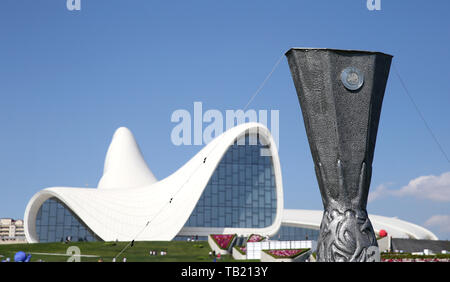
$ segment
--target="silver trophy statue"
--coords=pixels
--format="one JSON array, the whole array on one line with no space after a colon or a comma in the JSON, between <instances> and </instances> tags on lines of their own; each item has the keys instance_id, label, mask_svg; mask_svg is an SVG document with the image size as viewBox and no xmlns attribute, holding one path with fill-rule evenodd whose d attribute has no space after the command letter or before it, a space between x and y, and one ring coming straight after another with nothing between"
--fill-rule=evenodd
<instances>
[{"instance_id":1,"label":"silver trophy statue","mask_svg":"<svg viewBox=\"0 0 450 282\"><path fill-rule=\"evenodd\" d=\"M392 56L377 52L325 49L292 48L286 54L302 111L304 122L313 159L324 208L317 248L318 261L379 261L379 252L376 238L366 210L367 201L372 171L372 164L381 108L391 63Z\"/></svg>"}]
</instances>

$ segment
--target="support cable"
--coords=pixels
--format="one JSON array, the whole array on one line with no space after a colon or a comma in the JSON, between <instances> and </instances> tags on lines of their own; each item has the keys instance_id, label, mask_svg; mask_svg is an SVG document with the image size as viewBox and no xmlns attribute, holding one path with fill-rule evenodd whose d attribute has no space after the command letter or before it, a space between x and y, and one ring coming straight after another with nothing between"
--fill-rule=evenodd
<instances>
[{"instance_id":1,"label":"support cable","mask_svg":"<svg viewBox=\"0 0 450 282\"><path fill-rule=\"evenodd\" d=\"M432 130L421 111L420 110L417 104L409 92L398 70L395 65L396 64L393 64L393 68L405 92L408 97L413 105L417 113L423 122L428 132L429 133L439 149L446 160L450 163L450 160L448 156L438 140L438 139Z\"/></svg>"}]
</instances>

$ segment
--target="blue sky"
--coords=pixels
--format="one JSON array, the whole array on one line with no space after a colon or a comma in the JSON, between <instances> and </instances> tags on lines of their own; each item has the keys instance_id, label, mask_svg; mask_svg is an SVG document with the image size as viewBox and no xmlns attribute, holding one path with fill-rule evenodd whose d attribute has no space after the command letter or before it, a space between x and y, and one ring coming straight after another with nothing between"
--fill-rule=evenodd
<instances>
[{"instance_id":1,"label":"blue sky","mask_svg":"<svg viewBox=\"0 0 450 282\"><path fill-rule=\"evenodd\" d=\"M0 143L0 217L22 218L27 203L34 193L45 187L62 186L95 187L102 174L104 158L113 133L120 126L126 126L134 133L147 162L157 178L161 179L171 174L200 150L203 146L176 146L171 143L170 134L175 125L169 118L176 109L185 109L193 113L193 102L203 102L203 109L232 110L243 108L281 55L291 47L322 47L381 51L394 55L394 62L410 92L445 151L450 155L450 80L448 67L450 63L450 34L449 1L382 1L382 11L368 11L365 0L353 1L284 0L208 1L81 0L81 11L67 11L66 0L48 1L2 0L0 6L0 121L2 125ZM388 83L381 118L373 167L372 196L367 208L370 213L396 217L428 227L442 239L450 239L450 187L449 164L433 140L392 70ZM280 148L286 208L323 209L299 105L287 62L283 59L265 86L249 107L256 110L280 110Z\"/></svg>"}]
</instances>

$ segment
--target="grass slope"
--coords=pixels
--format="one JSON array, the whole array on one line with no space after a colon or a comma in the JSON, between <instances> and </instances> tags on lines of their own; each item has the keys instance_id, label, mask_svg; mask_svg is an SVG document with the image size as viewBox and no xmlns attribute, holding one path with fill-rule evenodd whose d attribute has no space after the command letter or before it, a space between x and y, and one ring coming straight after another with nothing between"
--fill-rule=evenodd
<instances>
[{"instance_id":1,"label":"grass slope","mask_svg":"<svg viewBox=\"0 0 450 282\"><path fill-rule=\"evenodd\" d=\"M210 248L207 242L185 242L181 241L159 242L152 241L150 242L135 242L133 247L129 247L116 261L122 261L123 257L127 257L127 262L212 262L213 257L209 256ZM52 253L65 254L70 245L79 247L82 255L95 255L99 257L81 257L81 262L95 262L102 258L104 262L111 262L114 257L129 243L127 242L74 242L69 244L61 243L16 244L6 245L0 245L0 259L2 260L8 257L13 261L15 253L22 250L26 253ZM70 256L63 256L32 254L31 262L35 262L40 259L47 262L65 262ZM221 261L234 261L230 255L222 256ZM149 250L155 250L159 254L156 256L149 256ZM163 250L167 252L167 256L161 256L160 253Z\"/></svg>"}]
</instances>

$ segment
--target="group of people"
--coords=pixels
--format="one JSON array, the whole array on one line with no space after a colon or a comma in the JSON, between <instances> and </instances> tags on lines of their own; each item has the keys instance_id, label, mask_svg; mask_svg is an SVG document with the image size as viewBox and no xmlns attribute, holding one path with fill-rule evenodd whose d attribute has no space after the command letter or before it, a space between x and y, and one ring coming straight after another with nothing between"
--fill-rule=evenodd
<instances>
[{"instance_id":1,"label":"group of people","mask_svg":"<svg viewBox=\"0 0 450 282\"><path fill-rule=\"evenodd\" d=\"M216 262L216 260L220 260L221 259L221 255L219 252L216 257L216 252L214 250L209 252L209 256L212 256L213 258L213 262Z\"/></svg>"},{"instance_id":2,"label":"group of people","mask_svg":"<svg viewBox=\"0 0 450 282\"><path fill-rule=\"evenodd\" d=\"M150 250L149 253L151 256L155 256L158 255L158 252L154 250ZM167 255L167 251L161 250L160 253L161 256L163 256Z\"/></svg>"},{"instance_id":3,"label":"group of people","mask_svg":"<svg viewBox=\"0 0 450 282\"><path fill-rule=\"evenodd\" d=\"M198 241L198 235L194 235L196 236L188 237L187 240L188 242L192 241L193 242Z\"/></svg>"}]
</instances>

